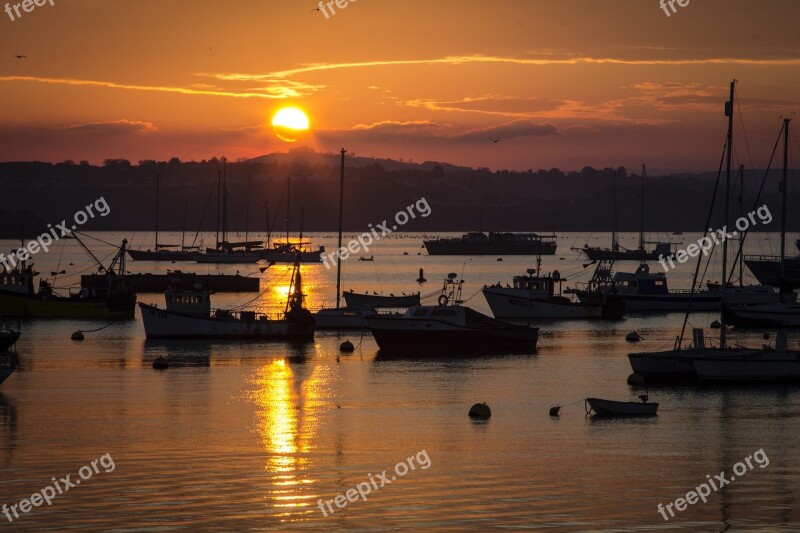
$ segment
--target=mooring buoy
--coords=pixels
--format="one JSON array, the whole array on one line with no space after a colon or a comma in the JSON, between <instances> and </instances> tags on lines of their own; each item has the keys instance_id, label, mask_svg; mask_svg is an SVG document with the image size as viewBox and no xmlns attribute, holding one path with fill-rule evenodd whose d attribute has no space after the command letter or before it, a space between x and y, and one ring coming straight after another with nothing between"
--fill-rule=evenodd
<instances>
[{"instance_id":1,"label":"mooring buoy","mask_svg":"<svg viewBox=\"0 0 800 533\"><path fill-rule=\"evenodd\" d=\"M343 353L351 353L353 352L355 348L353 344L348 340L347 340L340 344L340 352Z\"/></svg>"},{"instance_id":2,"label":"mooring buoy","mask_svg":"<svg viewBox=\"0 0 800 533\"><path fill-rule=\"evenodd\" d=\"M557 405L557 406L552 407L549 411L549 416L554 417L559 417L560 415L559 411L561 407Z\"/></svg>"},{"instance_id":3,"label":"mooring buoy","mask_svg":"<svg viewBox=\"0 0 800 533\"><path fill-rule=\"evenodd\" d=\"M641 336L636 331L632 331L626 335L626 341L631 342L637 342L641 340Z\"/></svg>"},{"instance_id":4,"label":"mooring buoy","mask_svg":"<svg viewBox=\"0 0 800 533\"><path fill-rule=\"evenodd\" d=\"M469 411L469 418L485 419L489 419L491 416L491 411L489 407L486 402L474 404Z\"/></svg>"},{"instance_id":5,"label":"mooring buoy","mask_svg":"<svg viewBox=\"0 0 800 533\"><path fill-rule=\"evenodd\" d=\"M645 377L641 374L637 373L633 373L628 376L627 381L627 385L645 385Z\"/></svg>"},{"instance_id":6,"label":"mooring buoy","mask_svg":"<svg viewBox=\"0 0 800 533\"><path fill-rule=\"evenodd\" d=\"M71 336L71 340L76 341L80 341L84 340L84 335L82 331L79 330L74 332Z\"/></svg>"},{"instance_id":7,"label":"mooring buoy","mask_svg":"<svg viewBox=\"0 0 800 533\"><path fill-rule=\"evenodd\" d=\"M719 329L721 328L721 324L718 320L714 320L710 325L711 328L715 329Z\"/></svg>"},{"instance_id":8,"label":"mooring buoy","mask_svg":"<svg viewBox=\"0 0 800 533\"><path fill-rule=\"evenodd\" d=\"M169 366L168 360L164 357L160 356L155 359L152 366L155 369L167 369Z\"/></svg>"}]
</instances>

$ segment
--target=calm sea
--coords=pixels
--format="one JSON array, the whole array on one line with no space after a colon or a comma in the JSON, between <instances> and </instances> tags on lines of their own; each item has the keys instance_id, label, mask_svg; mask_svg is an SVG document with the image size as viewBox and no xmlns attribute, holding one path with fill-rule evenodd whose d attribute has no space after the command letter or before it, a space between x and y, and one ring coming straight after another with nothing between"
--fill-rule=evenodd
<instances>
[{"instance_id":1,"label":"calm sea","mask_svg":"<svg viewBox=\"0 0 800 533\"><path fill-rule=\"evenodd\" d=\"M0 514L0 529L7 531L478 531L800 531L799 387L650 387L650 398L661 403L658 418L606 422L585 417L583 397L634 399L641 391L628 386L627 331L638 330L645 338L635 349L669 348L681 325L682 314L635 317L616 323L568 321L542 324L538 354L451 360L376 360L377 346L369 334L319 332L313 343L147 342L138 320L113 324L77 342L69 340L72 331L101 328L104 322L25 320L17 348L22 366L0 388L0 504L11 506L70 475L74 487L10 522ZM506 281L536 265L532 258L429 257L421 247L422 234L397 234L378 243L369 253L375 262L346 261L342 288L348 290L435 295L448 271L465 279L467 305L488 313L481 286ZM256 267L127 262L130 272L176 269L208 273L234 272L261 277L262 294L215 295L214 306L252 305L267 311L283 309L291 267L274 265L261 274ZM768 459L717 492L665 521L658 510L725 470L728 479L735 464L760 450ZM572 287L592 272L569 246L607 245L607 235L563 234L557 256L544 257L543 270L559 270ZM92 262L72 240L34 259L39 271L67 270L56 285L67 286ZM301 269L311 309L335 303L335 271L311 264ZM372 480L371 493L324 516L318 505ZM493 410L491 420L477 423L466 416L471 404L485 400ZM748 244L750 253L776 251L776 236L759 235ZM669 277L672 286L687 289L694 265L683 265ZM311 242L335 248L335 234L312 234ZM151 361L163 354L173 362L168 371L153 371ZM761 345L761 332L732 334L739 341ZM340 356L337 346L347 338L359 347L353 355ZM401 476L394 466L414 456L416 468ZM706 327L715 316L698 313L691 324ZM88 241L106 263L110 247ZM130 235L97 233L98 238L115 243ZM152 236L138 233L133 244L152 244ZM560 419L547 416L554 404L564 405ZM163 303L163 295L140 295L142 301ZM161 242L179 242L179 234L162 234ZM623 244L634 248L636 235L623 235ZM687 245L698 235L672 236ZM105 456L97 471L82 468ZM415 283L422 267L428 283ZM719 279L712 266L704 279ZM635 263L620 263L619 269L634 269ZM382 471L391 482L380 487ZM15 243L2 241L4 251Z\"/></svg>"}]
</instances>

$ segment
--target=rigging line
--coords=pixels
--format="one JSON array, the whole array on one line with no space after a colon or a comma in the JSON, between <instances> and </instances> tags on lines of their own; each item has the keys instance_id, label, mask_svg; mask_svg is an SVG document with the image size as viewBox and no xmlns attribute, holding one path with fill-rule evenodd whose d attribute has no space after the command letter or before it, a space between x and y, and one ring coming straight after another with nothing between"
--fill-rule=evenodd
<instances>
[{"instance_id":1,"label":"rigging line","mask_svg":"<svg viewBox=\"0 0 800 533\"><path fill-rule=\"evenodd\" d=\"M215 178L213 182L212 181L212 186L210 191L203 211L201 217L199 224L192 242L191 248L194 249L195 246L204 221L205 216L207 212L212 197L216 189L216 182L218 178Z\"/></svg>"},{"instance_id":2,"label":"rigging line","mask_svg":"<svg viewBox=\"0 0 800 533\"><path fill-rule=\"evenodd\" d=\"M255 297L250 300L240 304L235 305L237 300L234 300L233 304L226 309L231 310L241 309L259 299L281 282L285 280L287 276L291 273L287 270L280 277L276 279Z\"/></svg>"},{"instance_id":3,"label":"rigging line","mask_svg":"<svg viewBox=\"0 0 800 533\"><path fill-rule=\"evenodd\" d=\"M766 170L759 189L753 204L753 210L755 210L757 206L765 186L766 180L768 176L783 133L784 124L782 124ZM750 230L742 232L741 238L741 245L736 256L735 257L733 263L736 264L744 247L744 243ZM729 278L732 279L735 272L735 268L732 268ZM723 283L727 283L726 273L723 273Z\"/></svg>"},{"instance_id":4,"label":"rigging line","mask_svg":"<svg viewBox=\"0 0 800 533\"><path fill-rule=\"evenodd\" d=\"M64 250L66 244L66 240L62 240L62 245L56 269L55 270L56 273L53 278L52 284L55 285L57 279L60 271L60 267L63 256Z\"/></svg>"},{"instance_id":5,"label":"rigging line","mask_svg":"<svg viewBox=\"0 0 800 533\"><path fill-rule=\"evenodd\" d=\"M755 167L750 149L749 142L744 122L743 115L741 108L741 96L740 98L741 89L738 89L735 97L738 111L738 115L742 129L746 147L750 163L750 168L755 169Z\"/></svg>"},{"instance_id":6,"label":"rigging line","mask_svg":"<svg viewBox=\"0 0 800 533\"><path fill-rule=\"evenodd\" d=\"M65 275L63 279L69 279L79 275L90 270L97 268L97 265L92 264L88 267L75 273L70 273L72 274ZM113 252L101 258L100 262L104 262L114 256L117 252Z\"/></svg>"},{"instance_id":7,"label":"rigging line","mask_svg":"<svg viewBox=\"0 0 800 533\"><path fill-rule=\"evenodd\" d=\"M712 197L711 205L709 209L703 237L706 238L711 221L718 192L728 144L728 138L727 135L724 143L714 190ZM690 295L689 304L685 314L680 336L678 348L680 348L684 337L686 326L688 322L696 286L697 276L703 259L699 255L695 270ZM724 271L722 274L724 288L725 276Z\"/></svg>"}]
</instances>

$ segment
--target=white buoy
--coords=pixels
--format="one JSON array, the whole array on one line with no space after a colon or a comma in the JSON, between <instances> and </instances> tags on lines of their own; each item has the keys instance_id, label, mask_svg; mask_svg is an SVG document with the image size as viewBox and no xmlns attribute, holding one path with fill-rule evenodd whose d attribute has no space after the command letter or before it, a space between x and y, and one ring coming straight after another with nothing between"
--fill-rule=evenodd
<instances>
[{"instance_id":1,"label":"white buoy","mask_svg":"<svg viewBox=\"0 0 800 533\"><path fill-rule=\"evenodd\" d=\"M631 342L637 342L641 340L641 336L636 331L632 331L626 335L626 341Z\"/></svg>"}]
</instances>

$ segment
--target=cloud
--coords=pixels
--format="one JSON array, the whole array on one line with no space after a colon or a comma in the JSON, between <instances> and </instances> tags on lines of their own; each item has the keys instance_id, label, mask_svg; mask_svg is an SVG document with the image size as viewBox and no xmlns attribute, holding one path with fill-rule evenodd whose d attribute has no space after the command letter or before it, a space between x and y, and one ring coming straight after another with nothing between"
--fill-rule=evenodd
<instances>
[{"instance_id":1,"label":"cloud","mask_svg":"<svg viewBox=\"0 0 800 533\"><path fill-rule=\"evenodd\" d=\"M115 135L125 135L132 134L149 133L158 131L157 127L151 123L140 121L123 120L96 122L91 122L61 127L55 129L86 134Z\"/></svg>"},{"instance_id":2,"label":"cloud","mask_svg":"<svg viewBox=\"0 0 800 533\"><path fill-rule=\"evenodd\" d=\"M558 127L551 123L547 123L537 124L530 120L517 120L506 124L479 129L472 130L459 135L456 138L460 140L471 141L488 141L490 138L507 140L526 137L538 137L555 136L559 135Z\"/></svg>"},{"instance_id":3,"label":"cloud","mask_svg":"<svg viewBox=\"0 0 800 533\"><path fill-rule=\"evenodd\" d=\"M28 76L0 76L0 82L31 82L58 85L86 86L139 91L158 92L191 95L243 98L283 99L307 95L324 87L323 85L313 85L287 80L281 80L273 85L241 91L229 90L220 90L194 87L151 86L124 84L113 82L64 78L51 78Z\"/></svg>"}]
</instances>

